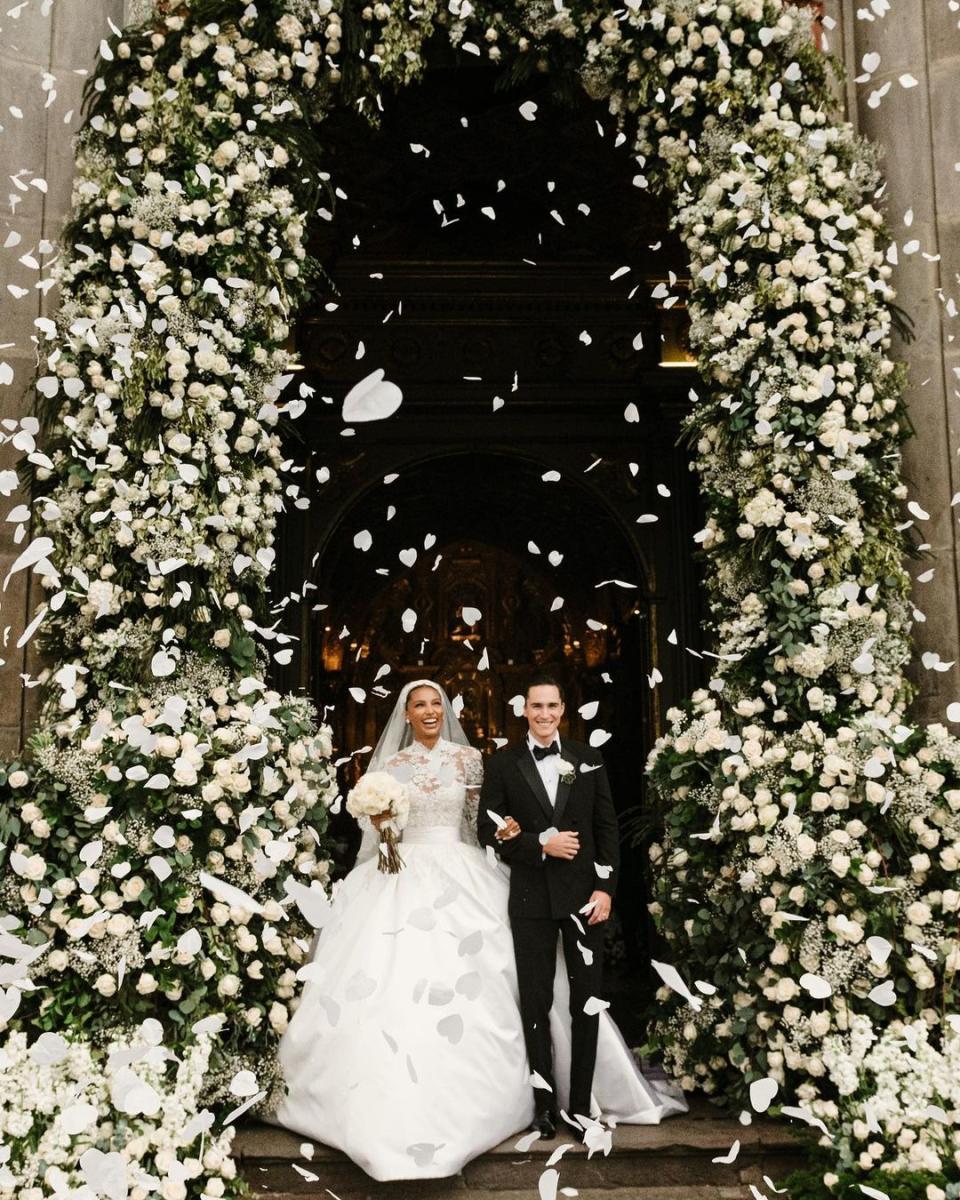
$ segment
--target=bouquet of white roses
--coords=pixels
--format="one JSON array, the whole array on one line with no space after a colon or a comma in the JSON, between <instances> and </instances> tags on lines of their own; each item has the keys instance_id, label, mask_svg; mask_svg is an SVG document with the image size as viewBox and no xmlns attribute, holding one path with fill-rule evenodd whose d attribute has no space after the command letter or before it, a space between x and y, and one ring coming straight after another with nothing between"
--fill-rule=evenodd
<instances>
[{"instance_id":1,"label":"bouquet of white roses","mask_svg":"<svg viewBox=\"0 0 960 1200\"><path fill-rule=\"evenodd\" d=\"M408 817L410 804L407 786L386 772L368 772L348 794L346 805L348 812L356 818L367 817L371 819L380 834L380 853L378 865L379 870L395 874L401 870L404 864L398 849L400 835Z\"/></svg>"}]
</instances>

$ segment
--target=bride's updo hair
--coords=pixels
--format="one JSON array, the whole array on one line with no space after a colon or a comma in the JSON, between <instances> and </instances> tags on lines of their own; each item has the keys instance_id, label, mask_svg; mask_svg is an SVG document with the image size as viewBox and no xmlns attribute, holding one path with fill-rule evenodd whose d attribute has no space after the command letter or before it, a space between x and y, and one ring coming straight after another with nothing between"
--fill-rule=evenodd
<instances>
[{"instance_id":1,"label":"bride's updo hair","mask_svg":"<svg viewBox=\"0 0 960 1200\"><path fill-rule=\"evenodd\" d=\"M563 686L557 678L547 672L542 672L531 676L527 681L524 694L525 698L529 698L529 694L533 688L545 686L550 686L556 688L559 694L561 703L565 703L565 696Z\"/></svg>"},{"instance_id":2,"label":"bride's updo hair","mask_svg":"<svg viewBox=\"0 0 960 1200\"><path fill-rule=\"evenodd\" d=\"M442 702L443 700L443 694L439 686L431 682L422 682L411 688L406 697L405 704L405 708L409 707L413 698L417 691L424 689L432 690Z\"/></svg>"}]
</instances>

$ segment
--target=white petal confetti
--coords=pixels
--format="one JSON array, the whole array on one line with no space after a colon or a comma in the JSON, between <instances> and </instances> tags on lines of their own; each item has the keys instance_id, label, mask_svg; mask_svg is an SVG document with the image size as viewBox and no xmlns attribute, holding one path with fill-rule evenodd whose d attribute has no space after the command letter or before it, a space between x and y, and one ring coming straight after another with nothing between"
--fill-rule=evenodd
<instances>
[{"instance_id":1,"label":"white petal confetti","mask_svg":"<svg viewBox=\"0 0 960 1200\"><path fill-rule=\"evenodd\" d=\"M651 964L664 983L670 988L686 999L693 1009L699 1013L703 1005L702 999L693 995L683 980L676 968L669 964L651 960Z\"/></svg>"},{"instance_id":2,"label":"white petal confetti","mask_svg":"<svg viewBox=\"0 0 960 1200\"><path fill-rule=\"evenodd\" d=\"M402 391L398 386L385 379L385 372L382 368L376 370L354 385L348 393L342 405L342 418L345 423L352 424L383 420L393 415L401 406L403 399Z\"/></svg>"}]
</instances>

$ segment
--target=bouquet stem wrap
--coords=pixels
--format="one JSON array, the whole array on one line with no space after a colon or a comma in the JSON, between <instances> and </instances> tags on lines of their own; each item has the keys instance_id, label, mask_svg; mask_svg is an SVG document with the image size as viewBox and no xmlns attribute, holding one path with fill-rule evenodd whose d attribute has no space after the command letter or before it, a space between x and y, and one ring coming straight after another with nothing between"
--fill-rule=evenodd
<instances>
[{"instance_id":1,"label":"bouquet stem wrap","mask_svg":"<svg viewBox=\"0 0 960 1200\"><path fill-rule=\"evenodd\" d=\"M380 843L378 861L378 870L383 873L398 874L405 864L399 852L400 836L395 830L388 825L380 831Z\"/></svg>"}]
</instances>

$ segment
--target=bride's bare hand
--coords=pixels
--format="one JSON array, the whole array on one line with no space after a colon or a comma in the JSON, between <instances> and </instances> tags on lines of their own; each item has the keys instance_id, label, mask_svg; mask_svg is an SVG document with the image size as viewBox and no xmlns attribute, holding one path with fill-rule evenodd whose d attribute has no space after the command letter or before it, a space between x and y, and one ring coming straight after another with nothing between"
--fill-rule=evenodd
<instances>
[{"instance_id":1,"label":"bride's bare hand","mask_svg":"<svg viewBox=\"0 0 960 1200\"><path fill-rule=\"evenodd\" d=\"M495 836L496 840L500 842L510 840L519 835L522 831L520 826L516 820L510 816L504 818L504 826L496 831Z\"/></svg>"}]
</instances>

